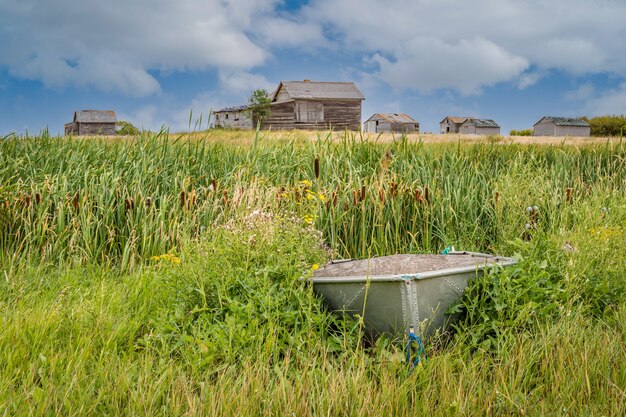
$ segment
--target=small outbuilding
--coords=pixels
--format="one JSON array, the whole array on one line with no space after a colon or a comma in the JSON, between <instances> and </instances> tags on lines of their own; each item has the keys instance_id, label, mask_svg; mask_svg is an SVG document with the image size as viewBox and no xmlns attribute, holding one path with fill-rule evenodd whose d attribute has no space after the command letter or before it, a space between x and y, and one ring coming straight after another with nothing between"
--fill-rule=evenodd
<instances>
[{"instance_id":1,"label":"small outbuilding","mask_svg":"<svg viewBox=\"0 0 626 417\"><path fill-rule=\"evenodd\" d=\"M419 123L406 114L392 113L394 114L386 114L376 113L369 118L364 124L364 131L371 133L414 133L419 132Z\"/></svg>"},{"instance_id":2,"label":"small outbuilding","mask_svg":"<svg viewBox=\"0 0 626 417\"><path fill-rule=\"evenodd\" d=\"M254 128L252 120L246 111L249 107L245 105L241 106L224 108L213 113L215 119L214 126L217 128L252 129Z\"/></svg>"},{"instance_id":3,"label":"small outbuilding","mask_svg":"<svg viewBox=\"0 0 626 417\"><path fill-rule=\"evenodd\" d=\"M460 126L467 120L471 117L462 117L448 116L440 122L440 133L443 134L455 133L459 133Z\"/></svg>"},{"instance_id":4,"label":"small outbuilding","mask_svg":"<svg viewBox=\"0 0 626 417\"><path fill-rule=\"evenodd\" d=\"M485 119L469 118L460 125L459 130L459 134L465 134L488 135L500 135L500 127L495 121L490 119Z\"/></svg>"},{"instance_id":5,"label":"small outbuilding","mask_svg":"<svg viewBox=\"0 0 626 417\"><path fill-rule=\"evenodd\" d=\"M65 124L65 135L74 135L78 136L87 135L115 135L116 131L116 125L117 119L114 111L110 110L83 110L74 112L74 117L72 122Z\"/></svg>"},{"instance_id":6,"label":"small outbuilding","mask_svg":"<svg viewBox=\"0 0 626 417\"><path fill-rule=\"evenodd\" d=\"M344 130L359 130L361 126L361 105L364 97L353 82L316 82L308 80L301 81L282 81L271 96L270 113L263 121L262 129L285 130L302 129L309 130L329 129Z\"/></svg>"},{"instance_id":7,"label":"small outbuilding","mask_svg":"<svg viewBox=\"0 0 626 417\"><path fill-rule=\"evenodd\" d=\"M562 117L557 117L547 116L540 119L533 127L533 136L561 136L584 137L590 137L591 126L582 118Z\"/></svg>"}]
</instances>

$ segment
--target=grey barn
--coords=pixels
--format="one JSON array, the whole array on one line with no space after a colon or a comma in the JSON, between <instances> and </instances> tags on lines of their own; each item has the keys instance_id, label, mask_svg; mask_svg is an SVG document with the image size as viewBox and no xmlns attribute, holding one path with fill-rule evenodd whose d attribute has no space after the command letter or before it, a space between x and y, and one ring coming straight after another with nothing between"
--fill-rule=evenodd
<instances>
[{"instance_id":1,"label":"grey barn","mask_svg":"<svg viewBox=\"0 0 626 417\"><path fill-rule=\"evenodd\" d=\"M586 137L590 136L591 127L586 121L580 118L564 117L557 117L547 116L540 119L533 127L533 136L563 136Z\"/></svg>"},{"instance_id":2,"label":"grey barn","mask_svg":"<svg viewBox=\"0 0 626 417\"><path fill-rule=\"evenodd\" d=\"M315 82L308 80L301 81L282 81L271 96L270 114L264 119L262 127L266 129L285 130L299 129L314 130L322 129L359 130L361 126L361 105L364 97L353 82Z\"/></svg>"},{"instance_id":3,"label":"grey barn","mask_svg":"<svg viewBox=\"0 0 626 417\"><path fill-rule=\"evenodd\" d=\"M399 132L397 133L412 133L419 132L419 123L406 114L400 114L396 113L390 114L386 114L376 113L369 118L364 124L364 131L372 133Z\"/></svg>"},{"instance_id":4,"label":"grey barn","mask_svg":"<svg viewBox=\"0 0 626 417\"><path fill-rule=\"evenodd\" d=\"M74 117L72 122L65 124L65 135L75 135L79 136L84 135L115 135L117 118L113 110L82 110L74 112Z\"/></svg>"},{"instance_id":5,"label":"grey barn","mask_svg":"<svg viewBox=\"0 0 626 417\"><path fill-rule=\"evenodd\" d=\"M461 134L492 135L500 135L500 126L494 121L490 119L485 119L469 118L460 125L459 130L460 135Z\"/></svg>"}]
</instances>

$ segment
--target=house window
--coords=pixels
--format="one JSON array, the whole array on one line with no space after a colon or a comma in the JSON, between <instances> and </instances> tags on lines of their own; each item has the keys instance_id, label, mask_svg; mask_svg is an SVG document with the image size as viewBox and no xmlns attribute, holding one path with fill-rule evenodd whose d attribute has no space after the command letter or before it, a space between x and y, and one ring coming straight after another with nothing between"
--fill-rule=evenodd
<instances>
[{"instance_id":1,"label":"house window","mask_svg":"<svg viewBox=\"0 0 626 417\"><path fill-rule=\"evenodd\" d=\"M225 119L228 119L229 118L229 114L228 113L225 115Z\"/></svg>"},{"instance_id":2,"label":"house window","mask_svg":"<svg viewBox=\"0 0 626 417\"><path fill-rule=\"evenodd\" d=\"M323 122L324 119L323 114L323 104L315 102L297 102L296 105L296 122L313 123L319 122Z\"/></svg>"}]
</instances>

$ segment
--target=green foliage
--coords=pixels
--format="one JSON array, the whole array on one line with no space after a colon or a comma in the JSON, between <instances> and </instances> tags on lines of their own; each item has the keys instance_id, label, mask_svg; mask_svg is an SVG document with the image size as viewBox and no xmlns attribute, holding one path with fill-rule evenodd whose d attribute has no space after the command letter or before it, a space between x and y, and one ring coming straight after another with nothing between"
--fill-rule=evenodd
<instances>
[{"instance_id":1,"label":"green foliage","mask_svg":"<svg viewBox=\"0 0 626 417\"><path fill-rule=\"evenodd\" d=\"M528 129L520 130L511 130L509 134L511 136L533 136L534 132L532 128Z\"/></svg>"},{"instance_id":2,"label":"green foliage","mask_svg":"<svg viewBox=\"0 0 626 417\"><path fill-rule=\"evenodd\" d=\"M255 127L258 123L262 123L265 118L270 114L270 108L271 100L268 92L264 89L258 89L253 91L252 91L250 96L248 100L248 107L246 110L247 113L252 120Z\"/></svg>"},{"instance_id":3,"label":"green foliage","mask_svg":"<svg viewBox=\"0 0 626 417\"><path fill-rule=\"evenodd\" d=\"M116 122L116 135L135 136L141 134L140 130L130 123L130 122L120 120Z\"/></svg>"},{"instance_id":4,"label":"green foliage","mask_svg":"<svg viewBox=\"0 0 626 417\"><path fill-rule=\"evenodd\" d=\"M622 136L626 131L626 115L607 115L603 116L599 116L587 119L585 118L591 127L591 135L594 136L606 137L611 136Z\"/></svg>"},{"instance_id":5,"label":"green foliage","mask_svg":"<svg viewBox=\"0 0 626 417\"><path fill-rule=\"evenodd\" d=\"M626 256L625 149L620 145L542 147L488 144L367 143L347 134L337 141L255 140L253 146L176 138L146 134L129 140L107 141L52 138L46 134L33 138L6 137L0 144L0 347L0 410L7 415L433 415L621 415L626 377L624 340L626 317ZM451 310L461 315L455 338L427 341L429 359L409 373L401 341L382 338L364 348L356 324L327 311L304 279L331 256L358 257L406 252L438 252L450 243L463 250L475 250L516 256L520 263L473 279L462 300ZM524 208L537 204L539 214L532 220Z\"/></svg>"}]
</instances>

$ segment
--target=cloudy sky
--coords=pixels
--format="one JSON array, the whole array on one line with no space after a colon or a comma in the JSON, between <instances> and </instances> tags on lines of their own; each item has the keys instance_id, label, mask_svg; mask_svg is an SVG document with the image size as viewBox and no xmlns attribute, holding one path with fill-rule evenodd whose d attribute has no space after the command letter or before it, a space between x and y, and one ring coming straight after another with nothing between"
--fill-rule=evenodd
<instances>
[{"instance_id":1,"label":"cloudy sky","mask_svg":"<svg viewBox=\"0 0 626 417\"><path fill-rule=\"evenodd\" d=\"M626 0L181 0L0 0L0 135L15 132L37 132L46 127L58 134L76 109L112 109L123 119L145 128L157 129L164 124L174 130L187 130L191 111L194 119L214 109L245 103L250 91L257 88L273 89L282 80L355 81L366 97L363 107L363 119L375 112L406 112L421 122L423 131L437 131L439 121L446 115L466 115L496 119L505 131L530 127L543 115L573 116L626 113Z\"/></svg>"}]
</instances>

